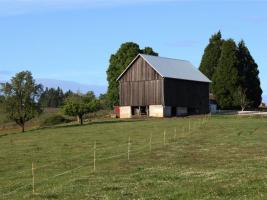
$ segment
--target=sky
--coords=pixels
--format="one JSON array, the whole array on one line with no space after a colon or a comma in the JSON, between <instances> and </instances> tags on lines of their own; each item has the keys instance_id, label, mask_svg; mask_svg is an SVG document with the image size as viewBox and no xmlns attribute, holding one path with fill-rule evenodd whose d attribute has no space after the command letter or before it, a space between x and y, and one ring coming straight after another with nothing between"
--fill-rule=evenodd
<instances>
[{"instance_id":1,"label":"sky","mask_svg":"<svg viewBox=\"0 0 267 200\"><path fill-rule=\"evenodd\" d=\"M70 87L97 88L98 92L105 92L107 86L106 73L110 55L116 52L123 42L131 41L139 44L141 48L148 46L152 47L161 56L190 60L194 66L198 68L205 48L211 35L220 30L224 39L232 38L237 42L244 40L259 67L261 84L265 101L267 101L267 58L266 54L267 50L267 1L251 1L247 0L239 1L221 0L215 1L189 0L136 0L132 1L126 0L0 0L0 82L8 80L18 72L22 70L28 70L32 72L35 79L50 85L60 83L62 87Z\"/></svg>"}]
</instances>

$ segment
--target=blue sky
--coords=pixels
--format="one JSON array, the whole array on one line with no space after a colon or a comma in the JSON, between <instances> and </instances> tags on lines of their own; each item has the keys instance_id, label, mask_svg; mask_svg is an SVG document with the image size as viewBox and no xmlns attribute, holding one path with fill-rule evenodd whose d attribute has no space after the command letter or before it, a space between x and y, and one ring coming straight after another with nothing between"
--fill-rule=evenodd
<instances>
[{"instance_id":1,"label":"blue sky","mask_svg":"<svg viewBox=\"0 0 267 200\"><path fill-rule=\"evenodd\" d=\"M7 80L17 72L21 70L30 70L36 79L49 81L60 80L76 82L92 88L97 87L105 88L107 84L106 79L106 71L110 55L116 51L122 42L131 41L138 43L141 47L150 46L162 56L184 59L190 60L198 68L205 47L211 34L221 29L224 38L232 38L237 42L244 39L252 54L259 66L261 83L265 95L267 95L267 58L266 54L267 50L267 1L209 1L193 0L189 1L169 0L137 0L133 1L119 0L0 0L0 80Z\"/></svg>"}]
</instances>

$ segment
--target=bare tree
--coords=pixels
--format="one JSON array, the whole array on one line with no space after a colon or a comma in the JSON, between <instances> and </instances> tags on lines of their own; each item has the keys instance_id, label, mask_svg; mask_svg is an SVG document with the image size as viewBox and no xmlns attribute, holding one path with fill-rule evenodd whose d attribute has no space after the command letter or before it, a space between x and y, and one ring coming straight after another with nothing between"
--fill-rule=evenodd
<instances>
[{"instance_id":1,"label":"bare tree","mask_svg":"<svg viewBox=\"0 0 267 200\"><path fill-rule=\"evenodd\" d=\"M243 88L239 87L237 93L237 101L240 106L242 111L246 110L245 109L249 104L250 103L246 95L246 89L241 89Z\"/></svg>"}]
</instances>

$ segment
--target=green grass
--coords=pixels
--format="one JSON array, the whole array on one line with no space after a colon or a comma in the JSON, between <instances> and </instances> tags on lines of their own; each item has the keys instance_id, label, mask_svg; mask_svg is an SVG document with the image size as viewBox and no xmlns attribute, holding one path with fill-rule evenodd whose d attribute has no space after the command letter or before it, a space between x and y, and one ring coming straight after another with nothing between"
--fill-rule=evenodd
<instances>
[{"instance_id":1,"label":"green grass","mask_svg":"<svg viewBox=\"0 0 267 200\"><path fill-rule=\"evenodd\" d=\"M124 199L240 199L267 199L267 119L251 117L214 116L208 119L201 117L136 120L99 120L83 126L72 125L61 127L38 129L22 133L15 133L0 137L0 198L7 199ZM33 161L35 165L35 189L37 194L32 195L32 182L31 167ZM94 141L96 141L96 173L93 172L93 149ZM127 145L129 135L131 140L130 161L127 160ZM149 140L152 133L152 152L149 151ZM166 129L166 146L163 145L163 133ZM177 136L174 135L174 128L177 128ZM111 158L117 155L121 156Z\"/></svg>"}]
</instances>

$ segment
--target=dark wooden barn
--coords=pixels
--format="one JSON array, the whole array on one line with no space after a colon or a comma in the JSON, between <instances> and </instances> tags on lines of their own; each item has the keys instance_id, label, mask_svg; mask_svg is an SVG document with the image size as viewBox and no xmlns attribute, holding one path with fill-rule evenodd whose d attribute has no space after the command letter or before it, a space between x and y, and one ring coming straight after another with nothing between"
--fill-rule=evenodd
<instances>
[{"instance_id":1,"label":"dark wooden barn","mask_svg":"<svg viewBox=\"0 0 267 200\"><path fill-rule=\"evenodd\" d=\"M120 109L120 118L129 118L135 115L146 115L155 117L176 116L188 114L200 114L209 112L209 88L210 80L197 69L188 61L168 58L139 54L129 65L118 78L119 83Z\"/></svg>"}]
</instances>

